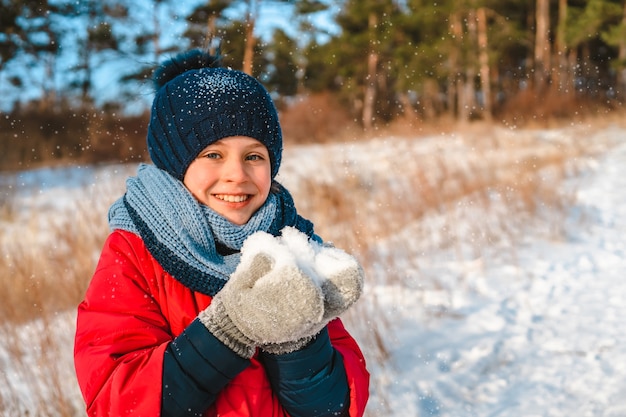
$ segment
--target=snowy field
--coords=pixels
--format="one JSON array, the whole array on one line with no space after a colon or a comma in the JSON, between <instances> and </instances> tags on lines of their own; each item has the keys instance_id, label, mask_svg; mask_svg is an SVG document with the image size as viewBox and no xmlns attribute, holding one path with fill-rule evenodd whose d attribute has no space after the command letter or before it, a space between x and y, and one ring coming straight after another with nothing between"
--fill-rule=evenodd
<instances>
[{"instance_id":1,"label":"snowy field","mask_svg":"<svg viewBox=\"0 0 626 417\"><path fill-rule=\"evenodd\" d=\"M485 248L480 258L462 262L445 253L432 253L423 259L422 273L447 275L450 283L446 300L442 302L418 289L413 296L404 288L382 286L371 289L380 299L395 328L389 368L385 369L388 406L392 416L578 416L626 417L626 149L625 132L621 132L618 145L575 180L577 189L575 202L565 212L563 237L555 241L539 230L524 231L515 248L514 262L504 253L512 249L497 246ZM445 306L446 311L439 317L426 316L428 303Z\"/></svg>"},{"instance_id":2,"label":"snowy field","mask_svg":"<svg viewBox=\"0 0 626 417\"><path fill-rule=\"evenodd\" d=\"M446 182L435 191L453 196L436 210L427 211L386 235L379 230L368 237L366 266L366 290L356 309L344 318L364 349L373 380L368 416L431 416L454 417L479 416L626 417L626 146L626 129L611 124L599 130L577 128L527 132L495 131L500 138L489 138L478 148L461 133L413 140L390 138L359 143L293 147L287 148L279 178L295 195L297 205L305 196L298 188L303 180L332 184L338 176L351 177L375 199L383 182L398 193L397 199L414 204L405 189L407 167L418 165L430 178L466 170L480 176L482 168L501 167L487 175L505 177L511 174L506 168L545 150L557 153L575 140L594 150L565 166L565 178L557 191L566 205L539 205L531 217L515 210L515 206L497 203L505 197L501 191L487 191L488 205L477 203L475 194L452 192L458 184ZM59 311L55 316L17 326L2 325L0 352L0 416L83 416L83 408L73 374L72 349L74 311ZM102 222L91 227L104 227L105 208L122 192L126 176L134 174L134 166L117 165L74 169L47 169L0 177L3 192L11 194L12 216L1 224L0 248L5 248L17 239L54 249L54 236L48 226L63 219L81 220L76 208L86 208L102 216ZM339 241L344 225L334 227L321 214L306 213L321 229L321 235ZM60 389L71 406L59 412L53 401L40 405ZM42 325L56 330L39 341ZM364 229L371 229L366 217L355 223ZM537 177L547 180L555 173L548 169ZM401 205L380 206L381 215ZM359 216L367 208L354 207L355 216ZM503 146L510 141L526 146ZM371 333L378 333L382 339L376 342Z\"/></svg>"}]
</instances>

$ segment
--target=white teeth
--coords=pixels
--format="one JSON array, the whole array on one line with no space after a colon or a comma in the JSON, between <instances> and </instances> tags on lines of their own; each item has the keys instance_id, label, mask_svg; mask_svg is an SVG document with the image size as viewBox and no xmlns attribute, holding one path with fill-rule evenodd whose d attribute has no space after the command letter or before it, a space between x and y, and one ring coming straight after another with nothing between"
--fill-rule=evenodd
<instances>
[{"instance_id":1,"label":"white teeth","mask_svg":"<svg viewBox=\"0 0 626 417\"><path fill-rule=\"evenodd\" d=\"M215 197L221 200L228 202L233 202L235 203L242 202L248 199L248 195L215 195Z\"/></svg>"}]
</instances>

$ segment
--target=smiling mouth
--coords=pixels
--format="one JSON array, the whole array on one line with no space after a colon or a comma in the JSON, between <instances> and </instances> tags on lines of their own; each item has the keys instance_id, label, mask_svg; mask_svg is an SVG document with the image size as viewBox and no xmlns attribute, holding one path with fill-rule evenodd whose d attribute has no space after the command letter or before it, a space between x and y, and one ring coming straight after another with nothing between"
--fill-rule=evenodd
<instances>
[{"instance_id":1,"label":"smiling mouth","mask_svg":"<svg viewBox=\"0 0 626 417\"><path fill-rule=\"evenodd\" d=\"M232 195L216 194L213 196L218 199L226 202L233 203L238 203L243 202L250 198L250 195Z\"/></svg>"}]
</instances>

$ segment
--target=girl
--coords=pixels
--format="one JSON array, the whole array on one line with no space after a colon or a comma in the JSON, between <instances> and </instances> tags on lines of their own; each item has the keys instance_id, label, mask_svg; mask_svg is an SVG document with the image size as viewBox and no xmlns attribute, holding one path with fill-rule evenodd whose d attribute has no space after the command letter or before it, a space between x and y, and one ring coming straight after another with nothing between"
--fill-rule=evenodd
<instances>
[{"instance_id":1,"label":"girl","mask_svg":"<svg viewBox=\"0 0 626 417\"><path fill-rule=\"evenodd\" d=\"M154 165L141 164L136 177L128 178L126 194L110 207L109 222L112 231L105 244L97 267L78 312L74 353L77 376L89 416L362 416L368 399L369 376L361 350L337 317L359 298L362 287L362 271L354 257L321 243L312 223L298 215L289 192L274 180L281 162L282 136L277 113L269 94L257 80L241 72L219 67L217 58L192 50L163 64L155 73L156 95L153 103L147 139L149 153Z\"/></svg>"}]
</instances>

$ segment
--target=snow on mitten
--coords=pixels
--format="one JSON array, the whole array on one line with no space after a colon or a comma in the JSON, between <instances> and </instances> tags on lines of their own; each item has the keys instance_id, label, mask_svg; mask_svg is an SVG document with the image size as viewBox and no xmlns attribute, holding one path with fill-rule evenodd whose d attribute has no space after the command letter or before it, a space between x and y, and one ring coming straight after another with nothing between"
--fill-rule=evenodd
<instances>
[{"instance_id":1,"label":"snow on mitten","mask_svg":"<svg viewBox=\"0 0 626 417\"><path fill-rule=\"evenodd\" d=\"M280 240L289 250L295 258L295 262L301 270L306 272L321 288L324 294L325 307L324 320L329 321L344 312L358 300L362 292L364 280L363 270L355 257L329 244L320 244L310 239L303 233L292 227L287 227L282 230Z\"/></svg>"},{"instance_id":2,"label":"snow on mitten","mask_svg":"<svg viewBox=\"0 0 626 417\"><path fill-rule=\"evenodd\" d=\"M264 232L257 232L246 240L242 248L241 262L224 287L213 299L212 303L199 315L200 319L217 338L243 357L251 357L254 353L254 346L281 343L301 339L310 335L313 329L321 329L320 324L324 311L324 296L319 286L307 275L297 267L294 257L276 238Z\"/></svg>"},{"instance_id":3,"label":"snow on mitten","mask_svg":"<svg viewBox=\"0 0 626 417\"><path fill-rule=\"evenodd\" d=\"M357 301L361 294L363 286L363 271L358 262L354 257L341 250L328 245L321 245L311 240L303 233L292 227L287 227L282 230L282 234L279 240L292 254L299 269L303 271L320 287L324 296L324 314L318 326L312 326L309 333L299 339L277 344L267 344L261 346L264 351L274 354L288 353L300 349L310 342L325 326L329 321L337 317Z\"/></svg>"}]
</instances>

